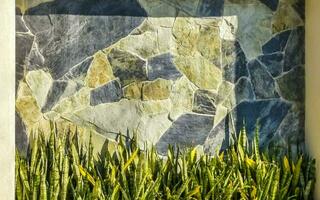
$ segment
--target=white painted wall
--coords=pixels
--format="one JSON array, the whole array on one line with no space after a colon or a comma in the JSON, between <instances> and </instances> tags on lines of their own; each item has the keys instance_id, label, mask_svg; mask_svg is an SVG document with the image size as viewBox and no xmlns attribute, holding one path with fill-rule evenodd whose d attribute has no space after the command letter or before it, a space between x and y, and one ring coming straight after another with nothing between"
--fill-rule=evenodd
<instances>
[{"instance_id":1,"label":"white painted wall","mask_svg":"<svg viewBox=\"0 0 320 200\"><path fill-rule=\"evenodd\" d=\"M1 0L0 7L0 78L0 199L7 200L14 200L14 160L15 156L14 154L15 144L14 140L15 134L14 126L15 122L14 115L15 89L14 85L15 69L15 12L14 0Z\"/></svg>"},{"instance_id":2,"label":"white painted wall","mask_svg":"<svg viewBox=\"0 0 320 200\"><path fill-rule=\"evenodd\" d=\"M314 199L320 199L320 0L306 0L306 145L312 156L316 158L317 174L316 195Z\"/></svg>"}]
</instances>

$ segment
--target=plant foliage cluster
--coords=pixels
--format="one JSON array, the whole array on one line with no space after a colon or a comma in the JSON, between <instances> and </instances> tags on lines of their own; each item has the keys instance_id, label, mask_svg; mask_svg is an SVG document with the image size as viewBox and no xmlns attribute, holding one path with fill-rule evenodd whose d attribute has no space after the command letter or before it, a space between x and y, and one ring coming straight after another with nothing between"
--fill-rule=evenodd
<instances>
[{"instance_id":1,"label":"plant foliage cluster","mask_svg":"<svg viewBox=\"0 0 320 200\"><path fill-rule=\"evenodd\" d=\"M217 153L216 156L199 155L195 148L183 151L169 147L166 158L159 156L154 148L147 150L142 150L137 147L136 138L126 139L119 137L115 152L108 151L97 156L93 156L93 148L91 138L88 145L84 145L80 142L77 134L59 134L53 126L50 136L46 139L43 134L35 134L26 157L16 153L16 199L39 199L43 200L68 199L109 199L113 200L124 199L129 200L174 199L211 199L215 200L240 199L269 200L300 199L311 199L315 180L315 161L302 153L294 160L288 155L279 158L271 153L259 151L259 134L257 129L253 140L249 142L245 129L243 128L233 144L225 151Z\"/></svg>"}]
</instances>

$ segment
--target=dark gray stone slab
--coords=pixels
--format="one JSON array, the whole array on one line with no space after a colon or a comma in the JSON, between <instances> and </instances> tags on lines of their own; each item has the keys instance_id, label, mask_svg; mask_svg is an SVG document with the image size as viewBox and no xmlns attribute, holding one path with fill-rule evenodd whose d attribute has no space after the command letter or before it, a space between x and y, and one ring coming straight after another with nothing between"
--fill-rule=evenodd
<instances>
[{"instance_id":1,"label":"dark gray stone slab","mask_svg":"<svg viewBox=\"0 0 320 200\"><path fill-rule=\"evenodd\" d=\"M21 10L18 8L16 8L15 24L16 33L17 32L28 32L28 30L23 21L22 18Z\"/></svg>"},{"instance_id":2,"label":"dark gray stone slab","mask_svg":"<svg viewBox=\"0 0 320 200\"><path fill-rule=\"evenodd\" d=\"M146 66L146 62L138 57L129 53L128 52L115 49L112 49L110 53L109 53L107 57L112 67L114 75L119 78L123 86L124 86L138 80L139 81L147 80Z\"/></svg>"},{"instance_id":3,"label":"dark gray stone slab","mask_svg":"<svg viewBox=\"0 0 320 200\"><path fill-rule=\"evenodd\" d=\"M305 72L303 67L299 66L294 68L290 71L277 79L277 81L279 88L281 97L290 101L295 101L299 103L303 103L305 99Z\"/></svg>"},{"instance_id":4,"label":"dark gray stone slab","mask_svg":"<svg viewBox=\"0 0 320 200\"><path fill-rule=\"evenodd\" d=\"M57 103L64 92L68 84L68 82L64 81L53 81L52 85L49 91L46 99L46 103L44 105L41 110L43 113L51 110L52 107Z\"/></svg>"},{"instance_id":5,"label":"dark gray stone slab","mask_svg":"<svg viewBox=\"0 0 320 200\"><path fill-rule=\"evenodd\" d=\"M60 79L62 80L69 80L84 79L87 74L89 68L93 59L93 57L91 57L87 59L83 61L83 62L72 68Z\"/></svg>"},{"instance_id":6,"label":"dark gray stone slab","mask_svg":"<svg viewBox=\"0 0 320 200\"><path fill-rule=\"evenodd\" d=\"M300 65L304 65L305 61L305 35L304 26L301 26L294 30L293 30L291 35L288 41L288 45L286 47L284 54L284 70L285 72L290 70L296 66Z\"/></svg>"},{"instance_id":7,"label":"dark gray stone slab","mask_svg":"<svg viewBox=\"0 0 320 200\"><path fill-rule=\"evenodd\" d=\"M192 147L203 144L213 126L213 117L208 115L200 115L192 113L188 113L180 116L177 120L173 122L172 126L164 133L156 145L158 153L162 154L166 154L168 145L177 146L182 147L180 148Z\"/></svg>"},{"instance_id":8,"label":"dark gray stone slab","mask_svg":"<svg viewBox=\"0 0 320 200\"><path fill-rule=\"evenodd\" d=\"M201 17L210 16L223 16L224 4L224 0L200 0L199 3L197 11L197 16Z\"/></svg>"},{"instance_id":9,"label":"dark gray stone slab","mask_svg":"<svg viewBox=\"0 0 320 200\"><path fill-rule=\"evenodd\" d=\"M104 85L91 91L90 96L90 104L91 106L95 106L99 104L113 102L119 101L123 95L122 92L120 81L117 79L110 81Z\"/></svg>"},{"instance_id":10,"label":"dark gray stone slab","mask_svg":"<svg viewBox=\"0 0 320 200\"><path fill-rule=\"evenodd\" d=\"M23 77L25 68L26 60L28 59L26 59L29 54L31 50L34 38L32 35L26 34L22 34L18 33L20 34L16 34L16 59L16 89L17 91L18 81L21 80Z\"/></svg>"},{"instance_id":11,"label":"dark gray stone slab","mask_svg":"<svg viewBox=\"0 0 320 200\"><path fill-rule=\"evenodd\" d=\"M283 59L283 53L281 53L277 52L279 53L268 54L260 56L258 58L259 61L264 64L266 68L273 77L279 76L282 73L283 69L284 60Z\"/></svg>"},{"instance_id":12,"label":"dark gray stone slab","mask_svg":"<svg viewBox=\"0 0 320 200\"><path fill-rule=\"evenodd\" d=\"M234 129L237 135L245 122L245 125L249 140L252 140L253 138L256 126L257 120L259 120L260 128L260 147L263 148L267 147L269 143L277 131L281 123L286 116L292 105L279 99L272 99L268 100L250 101L245 101L237 105L226 118L221 121L210 133L205 144L205 148L206 152L215 153L211 151L216 149L214 147L222 145L221 151L227 148L230 136L229 135ZM229 116L233 118L235 126L234 128L229 122ZM219 138L220 144L217 143L215 138ZM209 145L215 145L212 147L212 146Z\"/></svg>"},{"instance_id":13,"label":"dark gray stone slab","mask_svg":"<svg viewBox=\"0 0 320 200\"><path fill-rule=\"evenodd\" d=\"M266 68L262 66L260 62L255 59L255 60L252 61L248 63L248 67L250 75L256 98L259 99L276 98L279 96L278 95L275 89L275 82L271 75L268 72Z\"/></svg>"},{"instance_id":14,"label":"dark gray stone slab","mask_svg":"<svg viewBox=\"0 0 320 200\"><path fill-rule=\"evenodd\" d=\"M292 31L291 30L287 30L287 31L282 32L275 35L267 42L262 46L262 50L264 54L269 54L277 52L283 52L286 46L290 35Z\"/></svg>"},{"instance_id":15,"label":"dark gray stone slab","mask_svg":"<svg viewBox=\"0 0 320 200\"><path fill-rule=\"evenodd\" d=\"M237 104L238 103L245 100L254 100L255 98L255 96L252 85L249 79L245 77L243 77L239 79L235 86L234 91L236 99Z\"/></svg>"},{"instance_id":16,"label":"dark gray stone slab","mask_svg":"<svg viewBox=\"0 0 320 200\"><path fill-rule=\"evenodd\" d=\"M40 53L44 56L45 60L44 65L50 69L51 74L54 79L59 79L65 74L74 66L81 62L88 57L93 55L97 51L105 48L116 42L120 39L126 36L135 28L141 24L144 19L143 17L110 16L95 16L73 15L68 15L63 14L59 15L25 15L27 25L36 36Z\"/></svg>"},{"instance_id":17,"label":"dark gray stone slab","mask_svg":"<svg viewBox=\"0 0 320 200\"><path fill-rule=\"evenodd\" d=\"M239 43L237 42L236 42L232 44L224 44L224 42L229 43L231 43L227 41L222 41L222 55L225 56L234 57L234 61L230 63L228 60L223 60L224 67L223 68L223 78L227 81L234 83L238 81L240 77L247 77L248 75L247 64L247 60L245 55ZM228 46L230 47L225 47Z\"/></svg>"},{"instance_id":18,"label":"dark gray stone slab","mask_svg":"<svg viewBox=\"0 0 320 200\"><path fill-rule=\"evenodd\" d=\"M173 62L173 55L169 53L165 53L165 54L158 55L149 59L148 60L148 79L150 80L154 80L158 78L161 78L169 80L175 80L182 76L182 75L178 69L176 67Z\"/></svg>"},{"instance_id":19,"label":"dark gray stone slab","mask_svg":"<svg viewBox=\"0 0 320 200\"><path fill-rule=\"evenodd\" d=\"M276 11L278 7L279 1L280 0L259 0L263 3L273 11Z\"/></svg>"},{"instance_id":20,"label":"dark gray stone slab","mask_svg":"<svg viewBox=\"0 0 320 200\"><path fill-rule=\"evenodd\" d=\"M26 156L28 147L29 140L27 135L26 132L26 128L21 118L17 112L15 112L15 147L18 149L21 154Z\"/></svg>"},{"instance_id":21,"label":"dark gray stone slab","mask_svg":"<svg viewBox=\"0 0 320 200\"><path fill-rule=\"evenodd\" d=\"M215 101L216 95L216 94L206 90L197 90L194 95L193 112L204 114L213 115L215 115L216 109Z\"/></svg>"}]
</instances>

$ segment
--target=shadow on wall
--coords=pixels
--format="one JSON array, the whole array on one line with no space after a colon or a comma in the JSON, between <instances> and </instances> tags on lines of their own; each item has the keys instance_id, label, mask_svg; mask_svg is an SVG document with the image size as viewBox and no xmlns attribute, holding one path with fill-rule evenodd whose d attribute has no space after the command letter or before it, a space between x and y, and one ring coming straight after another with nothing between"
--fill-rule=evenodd
<instances>
[{"instance_id":1,"label":"shadow on wall","mask_svg":"<svg viewBox=\"0 0 320 200\"><path fill-rule=\"evenodd\" d=\"M126 133L127 129L138 134L141 146L145 142L155 145L160 153L165 154L168 145L195 146L207 153L212 153L222 144L222 149L228 145L229 132L238 132L244 120L250 137L259 118L261 129L261 147L267 147L271 141L276 141L277 146L284 147L289 143L295 149L304 145L304 2L300 0L295 1L283 0L211 0L171 1L149 0L105 1L101 0L87 1L58 0L40 3L35 0L26 0L18 3L16 19L16 98L17 124L22 124L16 129L17 147L23 149L26 145L25 132L29 132L32 128L48 129L49 119L68 126L77 125L85 131L92 131L113 141L118 132Z\"/></svg>"}]
</instances>

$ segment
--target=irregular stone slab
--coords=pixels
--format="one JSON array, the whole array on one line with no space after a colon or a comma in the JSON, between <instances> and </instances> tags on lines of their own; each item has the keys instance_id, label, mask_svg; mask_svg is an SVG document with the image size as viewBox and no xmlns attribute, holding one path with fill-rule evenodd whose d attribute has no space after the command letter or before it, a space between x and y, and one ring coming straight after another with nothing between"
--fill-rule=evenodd
<instances>
[{"instance_id":1,"label":"irregular stone slab","mask_svg":"<svg viewBox=\"0 0 320 200\"><path fill-rule=\"evenodd\" d=\"M20 9L16 7L15 25L15 28L16 32L28 32L28 30L23 21L22 18L21 10Z\"/></svg>"},{"instance_id":2,"label":"irregular stone slab","mask_svg":"<svg viewBox=\"0 0 320 200\"><path fill-rule=\"evenodd\" d=\"M123 90L124 97L128 99L142 99L142 84L141 82L137 83L138 82L134 82L124 87Z\"/></svg>"},{"instance_id":3,"label":"irregular stone slab","mask_svg":"<svg viewBox=\"0 0 320 200\"><path fill-rule=\"evenodd\" d=\"M219 86L218 91L218 93L215 99L216 99L216 104L219 104L225 100L229 95L229 94L233 92L234 85L231 83L227 81L223 81Z\"/></svg>"},{"instance_id":4,"label":"irregular stone slab","mask_svg":"<svg viewBox=\"0 0 320 200\"><path fill-rule=\"evenodd\" d=\"M110 64L107 59L106 55L100 51L101 52L99 52L95 54L92 62L87 73L87 75L85 79L86 86L90 87L91 88L96 88L114 79L115 78Z\"/></svg>"},{"instance_id":5,"label":"irregular stone slab","mask_svg":"<svg viewBox=\"0 0 320 200\"><path fill-rule=\"evenodd\" d=\"M57 103L63 98L65 98L74 94L81 88L81 85L77 84L76 82L70 81L63 81L59 80L57 81L53 81L50 89L47 96L45 105L42 107L41 111L43 112L47 112L51 110L54 106Z\"/></svg>"},{"instance_id":6,"label":"irregular stone slab","mask_svg":"<svg viewBox=\"0 0 320 200\"><path fill-rule=\"evenodd\" d=\"M132 83L130 82L147 80L146 67L146 62L138 57L127 52L115 49L112 49L108 54L107 56L110 63L111 64L114 75L120 79L122 85L124 86L129 84Z\"/></svg>"},{"instance_id":7,"label":"irregular stone slab","mask_svg":"<svg viewBox=\"0 0 320 200\"><path fill-rule=\"evenodd\" d=\"M191 112L193 107L194 92L195 92L197 88L193 83L189 81L187 77L184 76L179 79L173 83L170 97L172 104L172 108L170 112L170 116L169 116L171 120L175 120L182 114L187 112Z\"/></svg>"},{"instance_id":8,"label":"irregular stone slab","mask_svg":"<svg viewBox=\"0 0 320 200\"><path fill-rule=\"evenodd\" d=\"M22 79L24 75L25 69L26 59L31 50L34 38L32 35L26 34L21 34L17 33L16 36L16 60L16 91L17 89L18 81Z\"/></svg>"},{"instance_id":9,"label":"irregular stone slab","mask_svg":"<svg viewBox=\"0 0 320 200\"><path fill-rule=\"evenodd\" d=\"M276 11L278 7L279 1L280 0L259 0L263 3L273 11Z\"/></svg>"},{"instance_id":10,"label":"irregular stone slab","mask_svg":"<svg viewBox=\"0 0 320 200\"><path fill-rule=\"evenodd\" d=\"M290 35L292 31L291 30L287 30L282 32L281 32L275 35L268 41L262 46L262 50L264 54L269 54L279 52L285 51L284 50L286 46Z\"/></svg>"},{"instance_id":11,"label":"irregular stone slab","mask_svg":"<svg viewBox=\"0 0 320 200\"><path fill-rule=\"evenodd\" d=\"M261 54L261 44L265 43L272 35L272 30L270 29L271 25L271 21L273 13L268 7L261 3L257 2L250 4L240 4L238 0L236 4L226 4L224 7L224 16L238 16L238 29L236 37L244 51L247 58L250 60Z\"/></svg>"},{"instance_id":12,"label":"irregular stone slab","mask_svg":"<svg viewBox=\"0 0 320 200\"><path fill-rule=\"evenodd\" d=\"M222 60L223 66L223 76L224 80L233 83L237 82L241 77L248 77L247 61L246 57L239 43L237 42L231 42L231 43L223 41L222 46L222 54L223 56Z\"/></svg>"},{"instance_id":13,"label":"irregular stone slab","mask_svg":"<svg viewBox=\"0 0 320 200\"><path fill-rule=\"evenodd\" d=\"M284 62L283 57L284 57L282 53L272 53L274 54L269 54L263 55L258 57L258 60L262 63L263 63L266 68L273 77L277 77L278 76L282 73L283 69L283 66Z\"/></svg>"},{"instance_id":14,"label":"irregular stone slab","mask_svg":"<svg viewBox=\"0 0 320 200\"><path fill-rule=\"evenodd\" d=\"M303 66L299 66L292 69L292 70L276 79L277 82L280 90L279 92L281 96L282 97L290 101L295 101L301 103L303 103L305 98L305 72Z\"/></svg>"},{"instance_id":15,"label":"irregular stone slab","mask_svg":"<svg viewBox=\"0 0 320 200\"><path fill-rule=\"evenodd\" d=\"M44 56L45 60L44 66L47 66L50 70L54 79L59 79L73 67L98 51L112 44L127 35L143 21L143 17L110 16L99 16L77 15L66 15L62 14L58 15L40 15L39 13L48 12L42 7L36 7L29 11L27 16L25 16L27 25L31 27L32 33L36 35L38 45L40 53ZM50 26L47 27L42 26L44 23ZM72 8L65 9L71 12ZM105 33L109 35L106 37Z\"/></svg>"},{"instance_id":16,"label":"irregular stone slab","mask_svg":"<svg viewBox=\"0 0 320 200\"><path fill-rule=\"evenodd\" d=\"M15 146L19 151L19 153L21 153L26 156L27 154L27 152L29 140L26 133L26 128L21 118L17 112L15 112Z\"/></svg>"},{"instance_id":17,"label":"irregular stone slab","mask_svg":"<svg viewBox=\"0 0 320 200\"><path fill-rule=\"evenodd\" d=\"M292 6L296 11L304 22L305 20L305 0L298 0L297 2L296 0Z\"/></svg>"},{"instance_id":18,"label":"irregular stone slab","mask_svg":"<svg viewBox=\"0 0 320 200\"><path fill-rule=\"evenodd\" d=\"M220 37L221 39L231 41L235 41L236 39L236 32L238 29L238 21L236 16L224 16L221 21L219 25Z\"/></svg>"},{"instance_id":19,"label":"irregular stone slab","mask_svg":"<svg viewBox=\"0 0 320 200\"><path fill-rule=\"evenodd\" d=\"M237 104L245 100L254 100L255 98L255 96L252 85L249 79L244 77L242 78L240 78L238 82L235 84L234 91L235 96Z\"/></svg>"},{"instance_id":20,"label":"irregular stone slab","mask_svg":"<svg viewBox=\"0 0 320 200\"><path fill-rule=\"evenodd\" d=\"M174 62L180 71L193 83L198 87L201 89L213 90L217 90L220 83L221 83L222 79L222 73L220 69L204 58L200 56L198 57L191 57L193 56L184 57L180 56L175 58Z\"/></svg>"},{"instance_id":21,"label":"irregular stone slab","mask_svg":"<svg viewBox=\"0 0 320 200\"><path fill-rule=\"evenodd\" d=\"M158 153L162 154L166 154L168 145L177 146L182 147L180 148L191 147L203 144L211 129L213 125L213 117L211 116L195 114L191 113L181 115L164 134L160 139L156 145Z\"/></svg>"},{"instance_id":22,"label":"irregular stone slab","mask_svg":"<svg viewBox=\"0 0 320 200\"><path fill-rule=\"evenodd\" d=\"M248 63L248 67L250 75L256 98L258 99L277 98L278 96L275 86L275 82L271 75L268 72L261 64L258 60L254 60Z\"/></svg>"},{"instance_id":23,"label":"irregular stone slab","mask_svg":"<svg viewBox=\"0 0 320 200\"><path fill-rule=\"evenodd\" d=\"M35 71L31 71L27 73L26 78L26 82L30 88L32 92L32 96L37 100L37 105L38 103L39 108L41 108L45 105L46 101L47 95L51 87L52 83L52 78L49 73L46 72L42 70L39 70Z\"/></svg>"},{"instance_id":24,"label":"irregular stone slab","mask_svg":"<svg viewBox=\"0 0 320 200\"><path fill-rule=\"evenodd\" d=\"M304 22L296 11L292 6L296 1L278 0L280 1L279 4L277 11L274 13L272 21L272 27L273 33L277 33L282 31L295 28L295 27L304 25Z\"/></svg>"},{"instance_id":25,"label":"irregular stone slab","mask_svg":"<svg viewBox=\"0 0 320 200\"><path fill-rule=\"evenodd\" d=\"M223 16L223 14L224 0L200 0L200 4L198 5L197 16L202 17L206 16L208 17L219 16Z\"/></svg>"},{"instance_id":26,"label":"irregular stone slab","mask_svg":"<svg viewBox=\"0 0 320 200\"><path fill-rule=\"evenodd\" d=\"M215 115L216 109L216 108L215 102L216 94L206 90L197 90L194 95L194 97L193 112L194 112L202 114Z\"/></svg>"},{"instance_id":27,"label":"irregular stone slab","mask_svg":"<svg viewBox=\"0 0 320 200\"><path fill-rule=\"evenodd\" d=\"M106 103L119 101L123 95L122 92L121 85L119 79L115 79L107 83L106 84L91 91L90 96L90 104L91 106L95 106L101 104Z\"/></svg>"},{"instance_id":28,"label":"irregular stone slab","mask_svg":"<svg viewBox=\"0 0 320 200\"><path fill-rule=\"evenodd\" d=\"M230 126L230 119L227 117L223 120L216 126L213 129L210 133L205 144L205 148L208 152L215 153L211 151L216 149L211 146L216 147L221 145L223 140L226 142L222 145L222 151L227 147L228 141L228 134L235 131L238 134L240 130L243 126L244 121L249 139L253 138L257 120L259 120L260 128L260 147L262 148L266 147L271 139L275 134L279 127L282 121L285 117L292 105L288 103L279 99L273 99L271 100L245 101L237 105L234 109L229 116L233 118L235 127ZM217 141L221 141L217 145Z\"/></svg>"},{"instance_id":29,"label":"irregular stone slab","mask_svg":"<svg viewBox=\"0 0 320 200\"><path fill-rule=\"evenodd\" d=\"M84 81L91 63L92 63L93 58L91 57L89 57L89 58L85 60L79 64L73 67L61 78L59 79L64 80L72 80L76 81L80 83L84 83Z\"/></svg>"},{"instance_id":30,"label":"irregular stone slab","mask_svg":"<svg viewBox=\"0 0 320 200\"><path fill-rule=\"evenodd\" d=\"M298 27L297 29L293 30L288 42L288 44L285 50L284 55L284 71L286 72L296 66L305 64L305 32L304 27Z\"/></svg>"},{"instance_id":31,"label":"irregular stone slab","mask_svg":"<svg viewBox=\"0 0 320 200\"><path fill-rule=\"evenodd\" d=\"M173 62L173 55L169 53L165 53L148 59L148 79L150 80L154 80L158 78L161 78L171 80L175 80L182 76L182 75Z\"/></svg>"},{"instance_id":32,"label":"irregular stone slab","mask_svg":"<svg viewBox=\"0 0 320 200\"><path fill-rule=\"evenodd\" d=\"M155 81L149 82L144 82L142 86L142 99L145 100L157 100L168 99L170 95L171 89L171 85L172 85L171 81L163 79L156 79Z\"/></svg>"}]
</instances>

